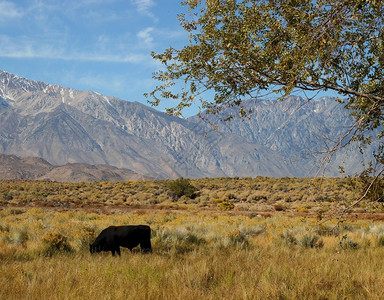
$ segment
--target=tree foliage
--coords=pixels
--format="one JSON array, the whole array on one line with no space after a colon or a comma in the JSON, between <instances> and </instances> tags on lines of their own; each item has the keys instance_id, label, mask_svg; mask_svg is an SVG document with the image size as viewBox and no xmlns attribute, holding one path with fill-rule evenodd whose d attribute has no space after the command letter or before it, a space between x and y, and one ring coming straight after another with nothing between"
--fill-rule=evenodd
<instances>
[{"instance_id":1,"label":"tree foliage","mask_svg":"<svg viewBox=\"0 0 384 300\"><path fill-rule=\"evenodd\" d=\"M181 3L190 11L179 16L182 27L189 33L189 44L180 49L170 47L162 53L152 53L153 58L160 61L165 67L153 75L161 84L147 95L153 105L158 105L163 99L173 99L173 104L166 110L171 114L181 114L182 110L196 102L201 102L200 108L214 114L222 107L240 105L240 115L248 114L241 106L243 100L251 98L259 98L272 93L276 94L282 99L299 91L314 98L319 91L332 91L340 95L338 101L343 103L355 120L353 124L328 152L326 161L339 149L352 141L360 141L363 146L371 143L374 138L378 144L374 153L375 160L374 164L381 167L381 171L376 171L376 178L383 173L384 157L383 151L384 121L383 113L384 101L384 4L377 0L197 0L186 0ZM213 91L214 97L205 97L205 91Z\"/></svg>"},{"instance_id":2,"label":"tree foliage","mask_svg":"<svg viewBox=\"0 0 384 300\"><path fill-rule=\"evenodd\" d=\"M339 93L356 119L356 125L351 129L359 139L357 132L374 129L383 124L384 87L383 83L384 47L383 39L384 5L378 0L207 0L186 0L181 3L188 8L189 14L179 16L182 27L190 34L189 44L181 49L168 48L161 54L152 53L154 59L159 60L166 68L152 75L162 83L147 95L153 105L157 105L164 99L178 100L166 110L172 114L180 114L182 110L197 101L201 101L201 108L213 112L223 105L240 105L243 99L264 96L269 93L277 93L282 99L296 91L315 92L330 90ZM212 99L204 98L203 93L209 90L214 91Z\"/></svg>"},{"instance_id":3,"label":"tree foliage","mask_svg":"<svg viewBox=\"0 0 384 300\"><path fill-rule=\"evenodd\" d=\"M195 195L196 189L191 183L189 179L183 178L182 177L177 179L169 181L168 187L171 193L178 198L185 196L191 198L197 197Z\"/></svg>"}]
</instances>

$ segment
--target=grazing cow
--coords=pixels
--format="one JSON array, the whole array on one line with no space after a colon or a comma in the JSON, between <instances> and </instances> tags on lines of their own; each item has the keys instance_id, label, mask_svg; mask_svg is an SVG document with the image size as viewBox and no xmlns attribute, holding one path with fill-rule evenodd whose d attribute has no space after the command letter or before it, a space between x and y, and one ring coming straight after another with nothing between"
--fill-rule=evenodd
<instances>
[{"instance_id":1,"label":"grazing cow","mask_svg":"<svg viewBox=\"0 0 384 300\"><path fill-rule=\"evenodd\" d=\"M120 257L120 246L125 247L131 250L140 244L141 252L144 253L148 253L152 252L150 237L151 233L151 228L147 225L128 225L126 226L111 226L103 230L96 239L93 244L90 244L90 251L92 254L96 252L107 251L111 251L113 257L116 251Z\"/></svg>"}]
</instances>

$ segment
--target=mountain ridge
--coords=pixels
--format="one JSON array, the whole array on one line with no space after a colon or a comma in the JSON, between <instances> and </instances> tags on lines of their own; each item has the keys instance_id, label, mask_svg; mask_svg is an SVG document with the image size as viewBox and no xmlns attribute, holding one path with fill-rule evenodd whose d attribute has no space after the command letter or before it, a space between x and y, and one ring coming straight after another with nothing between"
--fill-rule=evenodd
<instances>
[{"instance_id":1,"label":"mountain ridge","mask_svg":"<svg viewBox=\"0 0 384 300\"><path fill-rule=\"evenodd\" d=\"M55 165L64 165L68 163L104 164L129 169L137 173L157 178L247 176L310 176L315 173L309 171L318 159L308 150L306 155L293 153L305 149L319 150L314 144L321 144L324 135L340 133L334 128L347 120L345 112L330 99L313 100L302 107L296 107L291 105L300 105L304 100L300 98L290 98L283 102L255 100L244 101L245 105L253 111L248 121L233 118L230 122L222 123L213 115L202 119L195 117L184 119L171 116L136 102L131 102L89 91L81 91L22 78L0 70L0 153L22 156L35 156L40 157ZM335 167L326 174L332 176L337 175L337 171ZM231 107L223 112L221 116L231 113Z\"/></svg>"},{"instance_id":2,"label":"mountain ridge","mask_svg":"<svg viewBox=\"0 0 384 300\"><path fill-rule=\"evenodd\" d=\"M13 155L0 154L0 180L33 180L46 181L69 182L109 181L124 181L147 180L151 179L150 177L146 177L136 173L128 169L121 169L106 165L92 165L81 163L69 163L65 165L59 166L52 165L43 159L38 157L27 157L23 158Z\"/></svg>"}]
</instances>

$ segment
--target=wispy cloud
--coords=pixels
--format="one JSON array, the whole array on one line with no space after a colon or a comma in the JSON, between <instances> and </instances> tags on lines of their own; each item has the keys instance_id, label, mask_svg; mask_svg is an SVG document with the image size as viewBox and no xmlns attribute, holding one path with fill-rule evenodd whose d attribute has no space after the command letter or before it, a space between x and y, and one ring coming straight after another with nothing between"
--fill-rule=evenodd
<instances>
[{"instance_id":1,"label":"wispy cloud","mask_svg":"<svg viewBox=\"0 0 384 300\"><path fill-rule=\"evenodd\" d=\"M13 3L8 1L0 1L0 19L8 19L19 18L23 16L24 15L23 11L19 8Z\"/></svg>"},{"instance_id":2,"label":"wispy cloud","mask_svg":"<svg viewBox=\"0 0 384 300\"><path fill-rule=\"evenodd\" d=\"M134 4L135 5L138 12L139 13L143 15L147 16L151 18L155 21L157 22L158 20L155 16L151 11L151 9L155 6L155 2L152 0L131 0Z\"/></svg>"},{"instance_id":3,"label":"wispy cloud","mask_svg":"<svg viewBox=\"0 0 384 300\"><path fill-rule=\"evenodd\" d=\"M142 42L144 47L149 48L153 47L153 37L151 33L152 33L154 29L153 27L149 27L145 29L138 32L137 35L138 39Z\"/></svg>"},{"instance_id":4,"label":"wispy cloud","mask_svg":"<svg viewBox=\"0 0 384 300\"><path fill-rule=\"evenodd\" d=\"M110 52L83 52L76 50L69 50L55 46L46 44L36 44L26 39L22 40L20 39L14 40L8 36L0 35L0 57L19 58L38 58L62 60L70 61L97 62L122 63L128 63L139 64L147 62L150 54L125 53L123 54L118 54Z\"/></svg>"}]
</instances>

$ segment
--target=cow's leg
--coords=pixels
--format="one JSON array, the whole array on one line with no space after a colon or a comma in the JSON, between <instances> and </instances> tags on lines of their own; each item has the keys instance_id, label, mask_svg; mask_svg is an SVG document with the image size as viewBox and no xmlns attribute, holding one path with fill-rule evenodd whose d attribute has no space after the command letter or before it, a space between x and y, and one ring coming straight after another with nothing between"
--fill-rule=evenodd
<instances>
[{"instance_id":1,"label":"cow's leg","mask_svg":"<svg viewBox=\"0 0 384 300\"><path fill-rule=\"evenodd\" d=\"M151 243L150 240L149 241L141 242L140 244L141 252L144 253L151 253L152 251Z\"/></svg>"},{"instance_id":2,"label":"cow's leg","mask_svg":"<svg viewBox=\"0 0 384 300\"><path fill-rule=\"evenodd\" d=\"M120 256L121 256L120 247L118 246L114 246L111 248L112 256L115 256L115 252L116 253Z\"/></svg>"}]
</instances>

